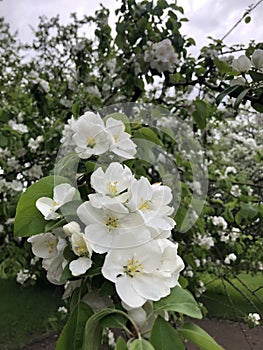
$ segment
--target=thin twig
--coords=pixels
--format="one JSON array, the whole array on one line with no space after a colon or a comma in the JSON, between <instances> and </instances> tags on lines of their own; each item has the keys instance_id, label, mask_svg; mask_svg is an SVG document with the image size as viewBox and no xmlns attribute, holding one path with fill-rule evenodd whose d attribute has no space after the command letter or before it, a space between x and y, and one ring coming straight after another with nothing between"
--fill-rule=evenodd
<instances>
[{"instance_id":1,"label":"thin twig","mask_svg":"<svg viewBox=\"0 0 263 350\"><path fill-rule=\"evenodd\" d=\"M255 5L251 5L248 10L245 11L245 12L242 16L234 25L222 38L221 41L222 41L238 26L247 15L253 11L256 7L261 4L263 0L259 0Z\"/></svg>"},{"instance_id":2,"label":"thin twig","mask_svg":"<svg viewBox=\"0 0 263 350\"><path fill-rule=\"evenodd\" d=\"M229 282L225 276L221 276L224 289L225 292L233 307L234 311L236 315L236 317L238 321L238 323L240 330L242 333L250 349L250 350L254 350L253 349L251 345L247 335L244 331L239 320L239 317L237 317L238 316L232 299L229 293L228 292L225 282L226 280L229 284Z\"/></svg>"}]
</instances>

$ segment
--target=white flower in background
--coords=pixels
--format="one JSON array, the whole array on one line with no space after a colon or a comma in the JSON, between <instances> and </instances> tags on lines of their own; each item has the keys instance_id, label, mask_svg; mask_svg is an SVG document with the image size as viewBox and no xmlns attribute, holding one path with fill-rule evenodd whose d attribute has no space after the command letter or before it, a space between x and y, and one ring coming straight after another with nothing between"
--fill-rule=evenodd
<instances>
[{"instance_id":1,"label":"white flower in background","mask_svg":"<svg viewBox=\"0 0 263 350\"><path fill-rule=\"evenodd\" d=\"M133 243L132 246L144 243L150 239L150 234L144 226L143 220L139 214L135 213L129 213L127 208L115 199L112 209L110 204L107 200L105 209L102 202L102 208L94 208L90 202L85 202L78 207L77 214L81 221L86 225L85 234L88 239L93 250L98 253L104 253L113 247L117 247L115 242L119 235L121 235L125 237L131 235L132 233L136 233L136 238Z\"/></svg>"},{"instance_id":2,"label":"white flower in background","mask_svg":"<svg viewBox=\"0 0 263 350\"><path fill-rule=\"evenodd\" d=\"M218 226L222 228L224 229L222 230L226 230L228 225L224 218L220 216L214 216L212 219L212 221L213 225Z\"/></svg>"},{"instance_id":3,"label":"white flower in background","mask_svg":"<svg viewBox=\"0 0 263 350\"><path fill-rule=\"evenodd\" d=\"M200 233L197 233L197 236L195 240L196 243L201 246L208 250L212 247L214 246L214 241L212 236L208 234L202 236Z\"/></svg>"},{"instance_id":4,"label":"white flower in background","mask_svg":"<svg viewBox=\"0 0 263 350\"><path fill-rule=\"evenodd\" d=\"M13 130L18 132L22 134L27 133L28 131L28 127L25 125L21 123L17 123L17 122L13 120L9 120L8 124Z\"/></svg>"},{"instance_id":5,"label":"white flower in background","mask_svg":"<svg viewBox=\"0 0 263 350\"><path fill-rule=\"evenodd\" d=\"M257 313L249 313L247 318L249 318L247 319L253 323L253 324L257 326L258 324L259 326L261 318L260 315Z\"/></svg>"},{"instance_id":6,"label":"white flower in background","mask_svg":"<svg viewBox=\"0 0 263 350\"><path fill-rule=\"evenodd\" d=\"M0 232L1 234L4 230L4 227L1 223L0 225Z\"/></svg>"},{"instance_id":7,"label":"white flower in background","mask_svg":"<svg viewBox=\"0 0 263 350\"><path fill-rule=\"evenodd\" d=\"M226 168L225 171L224 175L225 177L229 174L231 173L236 174L237 172L236 168L231 166L230 166Z\"/></svg>"},{"instance_id":8,"label":"white flower in background","mask_svg":"<svg viewBox=\"0 0 263 350\"><path fill-rule=\"evenodd\" d=\"M219 232L220 237L220 241L226 243L228 243L230 239L230 235L223 232Z\"/></svg>"},{"instance_id":9,"label":"white flower in background","mask_svg":"<svg viewBox=\"0 0 263 350\"><path fill-rule=\"evenodd\" d=\"M101 98L101 94L97 86L87 86L86 88L86 92L90 95L97 96L95 97Z\"/></svg>"},{"instance_id":10,"label":"white flower in background","mask_svg":"<svg viewBox=\"0 0 263 350\"><path fill-rule=\"evenodd\" d=\"M0 165L0 175L3 175L4 173L4 171L2 167Z\"/></svg>"},{"instance_id":11,"label":"white flower in background","mask_svg":"<svg viewBox=\"0 0 263 350\"><path fill-rule=\"evenodd\" d=\"M187 266L187 268L183 271L183 275L186 277L192 278L194 275L193 270L191 266Z\"/></svg>"},{"instance_id":12,"label":"white flower in background","mask_svg":"<svg viewBox=\"0 0 263 350\"><path fill-rule=\"evenodd\" d=\"M251 62L249 58L245 55L241 55L236 59L234 59L232 65L233 69L239 72L244 72L248 71L251 67Z\"/></svg>"},{"instance_id":13,"label":"white flower in background","mask_svg":"<svg viewBox=\"0 0 263 350\"><path fill-rule=\"evenodd\" d=\"M29 270L27 269L23 269L25 270L21 270L17 273L16 280L19 284L23 285L30 277Z\"/></svg>"},{"instance_id":14,"label":"white flower in background","mask_svg":"<svg viewBox=\"0 0 263 350\"><path fill-rule=\"evenodd\" d=\"M173 66L178 63L178 54L175 53L174 49L170 40L169 39L165 39L161 41L162 42L151 44L152 43L148 43L152 45L145 51L144 57L144 61L149 62L152 69L155 69L160 72L168 71L172 71Z\"/></svg>"},{"instance_id":15,"label":"white flower in background","mask_svg":"<svg viewBox=\"0 0 263 350\"><path fill-rule=\"evenodd\" d=\"M241 190L239 186L240 185L233 185L230 190L230 192L233 196L238 197L241 195Z\"/></svg>"},{"instance_id":16,"label":"white flower in background","mask_svg":"<svg viewBox=\"0 0 263 350\"><path fill-rule=\"evenodd\" d=\"M57 250L58 238L53 234L49 232L45 233L43 233L29 237L27 241L32 244L32 251L36 257L48 259L53 258L57 255Z\"/></svg>"},{"instance_id":17,"label":"white flower in background","mask_svg":"<svg viewBox=\"0 0 263 350\"><path fill-rule=\"evenodd\" d=\"M36 164L34 164L31 168L26 170L25 173L32 179L39 179L42 175L43 177L43 172L41 166Z\"/></svg>"},{"instance_id":18,"label":"white flower in background","mask_svg":"<svg viewBox=\"0 0 263 350\"><path fill-rule=\"evenodd\" d=\"M44 215L45 220L54 220L59 218L60 216L61 215L55 212L63 205L68 202L72 201L74 197L77 193L77 190L69 184L65 183L61 184L54 187L54 191L53 199L52 199L48 197L43 197L39 198L36 202L36 206L39 211Z\"/></svg>"},{"instance_id":19,"label":"white flower in background","mask_svg":"<svg viewBox=\"0 0 263 350\"><path fill-rule=\"evenodd\" d=\"M80 257L70 262L69 267L70 271L71 271L73 276L78 276L83 274L91 267L92 263L91 258L92 254L92 250L91 248L88 240L84 233L81 232L80 226L74 230L71 236L71 244L73 252L78 256Z\"/></svg>"},{"instance_id":20,"label":"white flower in background","mask_svg":"<svg viewBox=\"0 0 263 350\"><path fill-rule=\"evenodd\" d=\"M94 155L100 155L108 151L111 143L111 139L108 133L100 116L92 112L87 112L79 118L74 125L75 132L72 138L76 146L75 150L78 156L83 159L87 159Z\"/></svg>"},{"instance_id":21,"label":"white flower in background","mask_svg":"<svg viewBox=\"0 0 263 350\"><path fill-rule=\"evenodd\" d=\"M114 348L116 344L115 340L115 336L113 332L109 329L108 332L108 345L113 348L113 346Z\"/></svg>"},{"instance_id":22,"label":"white flower in background","mask_svg":"<svg viewBox=\"0 0 263 350\"><path fill-rule=\"evenodd\" d=\"M231 264L231 262L235 262L237 258L237 257L234 253L230 253L229 256L228 254L224 260L224 263L227 264Z\"/></svg>"},{"instance_id":23,"label":"white flower in background","mask_svg":"<svg viewBox=\"0 0 263 350\"><path fill-rule=\"evenodd\" d=\"M242 77L238 77L233 79L230 81L230 86L239 85L244 86L246 84L246 80Z\"/></svg>"},{"instance_id":24,"label":"white flower in background","mask_svg":"<svg viewBox=\"0 0 263 350\"><path fill-rule=\"evenodd\" d=\"M236 240L240 235L241 232L239 228L233 227L230 232L230 236L232 241L236 241Z\"/></svg>"},{"instance_id":25,"label":"white flower in background","mask_svg":"<svg viewBox=\"0 0 263 350\"><path fill-rule=\"evenodd\" d=\"M117 120L113 118L108 118L106 121L106 128L110 136L111 142L109 150L119 156L124 158L125 159L132 159L136 153L136 149L137 145L131 140L131 135L126 132L125 131L125 126L123 122L119 120Z\"/></svg>"},{"instance_id":26,"label":"white flower in background","mask_svg":"<svg viewBox=\"0 0 263 350\"><path fill-rule=\"evenodd\" d=\"M30 138L28 142L28 147L32 150L30 151L35 151L44 140L44 137L42 135L38 135L36 139Z\"/></svg>"},{"instance_id":27,"label":"white flower in background","mask_svg":"<svg viewBox=\"0 0 263 350\"><path fill-rule=\"evenodd\" d=\"M98 193L104 195L108 195L108 196L117 198L122 202L126 201L128 197L126 196L128 195L127 191L131 184L133 177L131 170L125 165L121 165L120 163L114 162L107 167L105 173L101 167L95 170L91 176L90 181L92 188Z\"/></svg>"},{"instance_id":28,"label":"white flower in background","mask_svg":"<svg viewBox=\"0 0 263 350\"><path fill-rule=\"evenodd\" d=\"M17 192L21 192L23 189L23 185L21 181L16 180L12 180L11 185L10 185L13 190Z\"/></svg>"},{"instance_id":29,"label":"white flower in background","mask_svg":"<svg viewBox=\"0 0 263 350\"><path fill-rule=\"evenodd\" d=\"M39 78L38 82L40 87L41 88L43 92L48 93L50 91L50 87L48 82L46 80Z\"/></svg>"},{"instance_id":30,"label":"white flower in background","mask_svg":"<svg viewBox=\"0 0 263 350\"><path fill-rule=\"evenodd\" d=\"M164 255L160 246L155 240L153 240L143 245L132 248L122 249L111 249L106 256L102 269L102 273L105 278L115 283L117 293L123 302L132 308L137 308L142 306L148 300L156 301L163 297L167 296L170 292L170 281L165 272L161 269L166 257ZM123 246L127 245L127 239L132 245L134 241L134 237L131 235L126 238L126 236L120 236L118 244Z\"/></svg>"},{"instance_id":31,"label":"white flower in background","mask_svg":"<svg viewBox=\"0 0 263 350\"><path fill-rule=\"evenodd\" d=\"M262 69L263 67L263 50L261 49L256 49L252 55L251 59L253 64L255 68L260 69Z\"/></svg>"},{"instance_id":32,"label":"white flower in background","mask_svg":"<svg viewBox=\"0 0 263 350\"><path fill-rule=\"evenodd\" d=\"M58 308L58 312L63 314L67 314L68 313L68 309L64 306L61 306Z\"/></svg>"}]
</instances>

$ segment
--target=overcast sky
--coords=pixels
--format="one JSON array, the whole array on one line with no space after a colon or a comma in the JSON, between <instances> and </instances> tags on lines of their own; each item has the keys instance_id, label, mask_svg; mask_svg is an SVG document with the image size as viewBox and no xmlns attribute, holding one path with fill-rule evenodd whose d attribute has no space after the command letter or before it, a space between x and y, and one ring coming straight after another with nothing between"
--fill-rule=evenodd
<instances>
[{"instance_id":1,"label":"overcast sky","mask_svg":"<svg viewBox=\"0 0 263 350\"><path fill-rule=\"evenodd\" d=\"M36 26L38 22L38 17L43 14L49 17L59 14L62 21L65 23L69 21L69 14L76 11L80 16L84 14L93 15L95 10L99 8L99 3L103 3L107 7L111 9L112 13L121 1L107 0L2 0L0 3L0 16L3 16L10 24L13 30L19 29L20 37L23 41L30 40L31 36L31 31L28 24ZM253 2L253 0L178 0L178 5L183 6L185 10L185 16L189 19L188 23L184 24L183 33L193 37L197 42L199 48L207 43L207 35L219 39L237 22L244 12ZM248 43L250 39L255 39L256 42L263 42L263 1L251 14L252 20L250 24L245 24L244 21L236 28L226 40L225 43L229 44L238 43ZM110 24L114 23L114 15L111 16ZM254 4L258 1L259 0L254 0Z\"/></svg>"}]
</instances>

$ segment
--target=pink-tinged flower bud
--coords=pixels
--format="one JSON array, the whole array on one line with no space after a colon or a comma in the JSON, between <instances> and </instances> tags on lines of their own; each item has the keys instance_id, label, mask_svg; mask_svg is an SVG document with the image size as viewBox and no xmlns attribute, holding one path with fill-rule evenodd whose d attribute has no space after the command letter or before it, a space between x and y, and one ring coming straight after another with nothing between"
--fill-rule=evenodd
<instances>
[{"instance_id":1,"label":"pink-tinged flower bud","mask_svg":"<svg viewBox=\"0 0 263 350\"><path fill-rule=\"evenodd\" d=\"M233 69L239 72L245 72L249 70L251 66L251 62L249 58L245 55L240 55L238 59L234 59L232 65Z\"/></svg>"},{"instance_id":2,"label":"pink-tinged flower bud","mask_svg":"<svg viewBox=\"0 0 263 350\"><path fill-rule=\"evenodd\" d=\"M261 49L256 49L253 54L251 58L252 60L253 66L254 64L255 68L259 69L263 68L263 50Z\"/></svg>"}]
</instances>

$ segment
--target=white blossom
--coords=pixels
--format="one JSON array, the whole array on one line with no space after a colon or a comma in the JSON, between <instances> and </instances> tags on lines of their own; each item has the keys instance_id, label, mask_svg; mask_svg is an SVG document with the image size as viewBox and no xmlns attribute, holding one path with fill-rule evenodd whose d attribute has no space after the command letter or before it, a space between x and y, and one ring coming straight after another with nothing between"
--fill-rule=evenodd
<instances>
[{"instance_id":1,"label":"white blossom","mask_svg":"<svg viewBox=\"0 0 263 350\"><path fill-rule=\"evenodd\" d=\"M119 156L124 158L125 159L133 159L136 152L136 148L137 146L131 139L131 135L126 132L125 131L125 126L123 122L119 120L117 120L113 118L108 118L106 122L106 128L110 137L110 141L111 141L110 145L109 150Z\"/></svg>"},{"instance_id":2,"label":"white blossom","mask_svg":"<svg viewBox=\"0 0 263 350\"><path fill-rule=\"evenodd\" d=\"M22 134L27 133L28 131L28 127L25 125L21 123L18 123L12 120L9 120L8 124L13 130L18 132Z\"/></svg>"},{"instance_id":3,"label":"white blossom","mask_svg":"<svg viewBox=\"0 0 263 350\"><path fill-rule=\"evenodd\" d=\"M229 256L228 254L224 260L224 263L227 264L231 264L231 262L235 262L237 258L237 257L234 253L230 253Z\"/></svg>"},{"instance_id":4,"label":"white blossom","mask_svg":"<svg viewBox=\"0 0 263 350\"><path fill-rule=\"evenodd\" d=\"M235 70L239 72L245 72L249 70L251 66L251 62L249 58L245 55L241 55L236 59L233 60L232 66L234 69Z\"/></svg>"},{"instance_id":5,"label":"white blossom","mask_svg":"<svg viewBox=\"0 0 263 350\"><path fill-rule=\"evenodd\" d=\"M170 292L171 284L171 270L167 271L164 265L169 259L168 251L162 249L157 241L153 240L143 245L131 248L116 249L110 250L106 256L102 269L102 273L105 278L115 283L117 293L123 302L132 308L137 308L142 306L148 300L156 301L163 297L167 296ZM128 238L121 236L120 235L118 245L127 245L127 240L131 243L135 240L131 234ZM182 268L177 266L172 269L179 270ZM178 282L173 280L173 286ZM126 242L122 242L124 239Z\"/></svg>"},{"instance_id":6,"label":"white blossom","mask_svg":"<svg viewBox=\"0 0 263 350\"><path fill-rule=\"evenodd\" d=\"M53 199L52 199L48 197L43 197L39 198L36 202L36 206L39 211L44 215L45 220L54 220L59 218L61 216L56 211L63 205L73 200L74 196L77 194L77 190L69 184L65 183L61 184L54 187L54 194Z\"/></svg>"},{"instance_id":7,"label":"white blossom","mask_svg":"<svg viewBox=\"0 0 263 350\"><path fill-rule=\"evenodd\" d=\"M158 70L160 72L168 71L172 71L174 65L178 63L178 54L175 53L174 49L170 40L169 39L165 39L161 41L162 42L152 44L149 48L145 51L144 58L145 61L150 63L151 68Z\"/></svg>"},{"instance_id":8,"label":"white blossom","mask_svg":"<svg viewBox=\"0 0 263 350\"><path fill-rule=\"evenodd\" d=\"M261 317L260 316L258 313L249 313L247 319L248 317L249 322L250 321L256 326L260 324Z\"/></svg>"},{"instance_id":9,"label":"white blossom","mask_svg":"<svg viewBox=\"0 0 263 350\"><path fill-rule=\"evenodd\" d=\"M254 66L258 69L262 69L263 67L263 50L261 49L256 49L252 55L251 59Z\"/></svg>"},{"instance_id":10,"label":"white blossom","mask_svg":"<svg viewBox=\"0 0 263 350\"><path fill-rule=\"evenodd\" d=\"M83 159L87 159L94 155L100 155L104 153L110 149L111 139L100 116L92 112L87 112L79 118L74 125L75 132L72 137L73 140L76 146L75 150L78 156Z\"/></svg>"}]
</instances>

